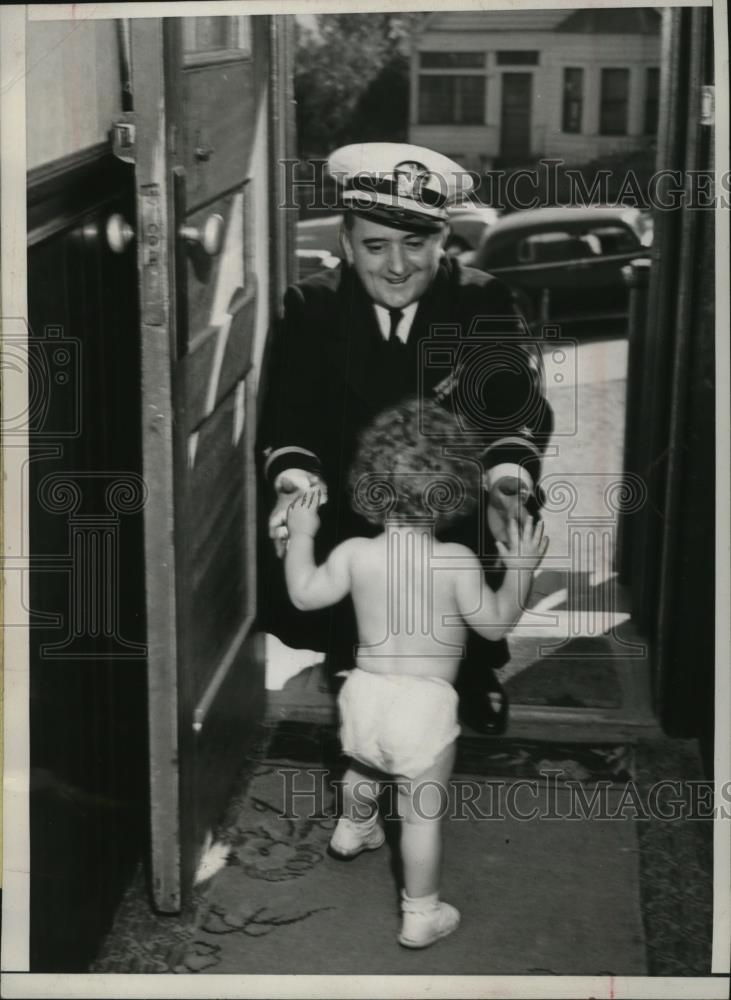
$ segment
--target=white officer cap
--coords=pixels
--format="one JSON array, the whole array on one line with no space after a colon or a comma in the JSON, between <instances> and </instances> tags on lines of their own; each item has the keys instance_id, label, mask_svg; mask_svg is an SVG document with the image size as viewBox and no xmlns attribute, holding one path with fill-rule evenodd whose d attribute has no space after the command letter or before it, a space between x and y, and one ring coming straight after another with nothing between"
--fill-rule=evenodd
<instances>
[{"instance_id":1,"label":"white officer cap","mask_svg":"<svg viewBox=\"0 0 731 1000\"><path fill-rule=\"evenodd\" d=\"M448 157L427 148L409 144L376 142L347 145L333 152L328 161L328 170L342 188L342 196L345 207L376 221L399 228L437 230L447 218L447 208L472 190L473 180L470 174Z\"/></svg>"}]
</instances>

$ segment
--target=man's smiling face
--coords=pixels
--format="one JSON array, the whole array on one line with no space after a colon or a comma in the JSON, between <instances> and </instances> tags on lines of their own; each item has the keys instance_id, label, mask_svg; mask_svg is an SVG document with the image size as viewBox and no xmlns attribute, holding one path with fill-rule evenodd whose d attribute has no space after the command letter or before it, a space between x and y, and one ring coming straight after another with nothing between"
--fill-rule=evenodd
<instances>
[{"instance_id":1,"label":"man's smiling face","mask_svg":"<svg viewBox=\"0 0 731 1000\"><path fill-rule=\"evenodd\" d=\"M387 226L354 214L351 227L344 229L342 237L344 251L348 262L356 271L370 297L378 304L388 308L401 309L421 298L432 282L437 272L446 235L446 227L435 233L411 232Z\"/></svg>"}]
</instances>

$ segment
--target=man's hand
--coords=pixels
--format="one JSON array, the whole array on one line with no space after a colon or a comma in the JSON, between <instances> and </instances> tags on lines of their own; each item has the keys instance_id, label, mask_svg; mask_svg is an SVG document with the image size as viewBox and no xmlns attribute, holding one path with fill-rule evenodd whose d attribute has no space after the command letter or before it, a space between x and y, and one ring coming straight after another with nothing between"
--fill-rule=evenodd
<instances>
[{"instance_id":1,"label":"man's hand","mask_svg":"<svg viewBox=\"0 0 731 1000\"><path fill-rule=\"evenodd\" d=\"M320 493L320 504L327 502L327 491L325 485L317 475L298 469L291 469L280 474L276 482L277 498L268 523L269 537L273 540L277 557L282 559L285 553L288 535L287 523L288 509L297 495L303 493L312 488L317 488Z\"/></svg>"},{"instance_id":2,"label":"man's hand","mask_svg":"<svg viewBox=\"0 0 731 1000\"><path fill-rule=\"evenodd\" d=\"M542 560L547 550L549 541L548 537L544 537L544 521L537 521L527 516L522 527L516 519L511 519L508 528L508 542L504 543L500 541L496 542L498 551L507 569L514 569L535 570Z\"/></svg>"},{"instance_id":3,"label":"man's hand","mask_svg":"<svg viewBox=\"0 0 731 1000\"><path fill-rule=\"evenodd\" d=\"M509 543L509 526L511 521L516 521L518 526L522 526L528 517L525 507L531 496L530 491L525 481L517 476L504 476L495 482L489 490L487 504L487 520L488 526L495 540L505 544Z\"/></svg>"},{"instance_id":4,"label":"man's hand","mask_svg":"<svg viewBox=\"0 0 731 1000\"><path fill-rule=\"evenodd\" d=\"M302 493L298 493L289 505L287 513L287 529L291 537L297 534L303 534L314 537L320 526L320 520L317 511L321 501L321 491L315 487Z\"/></svg>"}]
</instances>

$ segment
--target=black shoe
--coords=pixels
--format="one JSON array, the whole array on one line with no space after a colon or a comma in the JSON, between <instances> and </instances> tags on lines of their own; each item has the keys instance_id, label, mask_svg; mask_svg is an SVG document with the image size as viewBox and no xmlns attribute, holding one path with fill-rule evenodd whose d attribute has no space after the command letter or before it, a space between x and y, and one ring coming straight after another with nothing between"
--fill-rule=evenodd
<instances>
[{"instance_id":1,"label":"black shoe","mask_svg":"<svg viewBox=\"0 0 731 1000\"><path fill-rule=\"evenodd\" d=\"M502 735L506 730L508 718L508 696L492 670L485 666L481 677L477 677L473 671L466 673L463 683L457 685L457 689L460 697L459 714L462 723L482 735Z\"/></svg>"}]
</instances>

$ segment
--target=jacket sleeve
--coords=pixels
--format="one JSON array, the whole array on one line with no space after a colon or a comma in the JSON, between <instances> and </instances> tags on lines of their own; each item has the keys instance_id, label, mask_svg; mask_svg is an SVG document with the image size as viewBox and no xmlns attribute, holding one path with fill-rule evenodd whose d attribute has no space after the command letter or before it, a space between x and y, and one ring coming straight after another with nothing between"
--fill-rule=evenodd
<instances>
[{"instance_id":1,"label":"jacket sleeve","mask_svg":"<svg viewBox=\"0 0 731 1000\"><path fill-rule=\"evenodd\" d=\"M266 386L259 424L258 447L260 465L266 480L272 484L280 472L293 467L320 474L322 433L321 408L323 375L320 326L306 300L301 288L292 285L285 294L283 318L273 328L263 370Z\"/></svg>"},{"instance_id":2,"label":"jacket sleeve","mask_svg":"<svg viewBox=\"0 0 731 1000\"><path fill-rule=\"evenodd\" d=\"M515 297L508 286L493 277L482 290L481 303L476 311L473 304L470 332L467 338L473 344L465 352L465 362L460 375L462 397L471 404L482 431L482 463L490 478L490 473L509 474L511 465L515 474L527 474L535 485L540 476L542 457L553 428L553 412L546 398L545 375L540 343L521 315Z\"/></svg>"}]
</instances>

